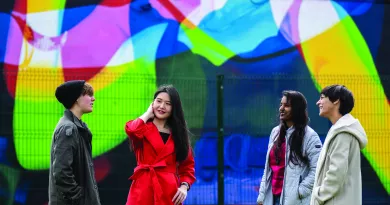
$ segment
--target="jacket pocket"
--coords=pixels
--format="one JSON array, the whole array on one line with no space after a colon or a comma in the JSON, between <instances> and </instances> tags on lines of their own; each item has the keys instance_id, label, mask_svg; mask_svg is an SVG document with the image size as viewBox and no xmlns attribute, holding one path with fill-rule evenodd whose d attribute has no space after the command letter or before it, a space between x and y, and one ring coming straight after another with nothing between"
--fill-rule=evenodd
<instances>
[{"instance_id":1,"label":"jacket pocket","mask_svg":"<svg viewBox=\"0 0 390 205\"><path fill-rule=\"evenodd\" d=\"M82 198L83 198L84 194L84 188L81 186L77 186L76 189L77 189L76 193L64 192L60 192L61 195L63 200L66 204L75 205L79 205Z\"/></svg>"},{"instance_id":2,"label":"jacket pocket","mask_svg":"<svg viewBox=\"0 0 390 205\"><path fill-rule=\"evenodd\" d=\"M80 186L81 189L79 194L78 194L74 197L72 199L72 205L80 205L84 204L82 200L84 199L84 187Z\"/></svg>"}]
</instances>

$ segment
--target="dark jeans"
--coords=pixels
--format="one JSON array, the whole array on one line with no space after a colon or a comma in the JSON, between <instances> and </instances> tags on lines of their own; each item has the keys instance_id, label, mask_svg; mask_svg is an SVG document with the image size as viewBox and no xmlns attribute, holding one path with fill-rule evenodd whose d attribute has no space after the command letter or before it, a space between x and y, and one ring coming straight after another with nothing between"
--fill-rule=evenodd
<instances>
[{"instance_id":1,"label":"dark jeans","mask_svg":"<svg viewBox=\"0 0 390 205\"><path fill-rule=\"evenodd\" d=\"M280 194L279 196L273 195L273 205L280 205Z\"/></svg>"}]
</instances>

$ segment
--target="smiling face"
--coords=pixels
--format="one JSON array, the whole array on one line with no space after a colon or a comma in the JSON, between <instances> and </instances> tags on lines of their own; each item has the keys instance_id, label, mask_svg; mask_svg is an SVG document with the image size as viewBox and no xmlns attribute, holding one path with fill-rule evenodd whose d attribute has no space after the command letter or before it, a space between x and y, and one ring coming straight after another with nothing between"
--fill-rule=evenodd
<instances>
[{"instance_id":1,"label":"smiling face","mask_svg":"<svg viewBox=\"0 0 390 205\"><path fill-rule=\"evenodd\" d=\"M286 96L283 96L280 103L279 114L280 120L286 122L286 123L292 121L292 111L290 101L289 103Z\"/></svg>"},{"instance_id":2,"label":"smiling face","mask_svg":"<svg viewBox=\"0 0 390 205\"><path fill-rule=\"evenodd\" d=\"M319 116L323 117L328 118L333 115L334 112L338 110L338 106L336 105L339 103L334 103L330 101L330 99L323 94L321 94L320 98L317 102L316 104L319 108Z\"/></svg>"},{"instance_id":3,"label":"smiling face","mask_svg":"<svg viewBox=\"0 0 390 205\"><path fill-rule=\"evenodd\" d=\"M171 115L172 107L170 96L166 92L162 92L158 94L153 102L153 110L154 114L157 119L164 120L168 119Z\"/></svg>"}]
</instances>

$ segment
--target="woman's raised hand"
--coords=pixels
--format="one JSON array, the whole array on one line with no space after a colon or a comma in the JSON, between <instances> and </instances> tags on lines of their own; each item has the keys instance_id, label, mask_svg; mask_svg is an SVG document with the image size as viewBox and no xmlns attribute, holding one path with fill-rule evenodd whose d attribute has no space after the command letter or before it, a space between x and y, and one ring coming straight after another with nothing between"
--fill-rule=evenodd
<instances>
[{"instance_id":1,"label":"woman's raised hand","mask_svg":"<svg viewBox=\"0 0 390 205\"><path fill-rule=\"evenodd\" d=\"M149 119L154 118L153 107L153 103L151 103L146 112L142 115L139 117L145 122L147 122Z\"/></svg>"}]
</instances>

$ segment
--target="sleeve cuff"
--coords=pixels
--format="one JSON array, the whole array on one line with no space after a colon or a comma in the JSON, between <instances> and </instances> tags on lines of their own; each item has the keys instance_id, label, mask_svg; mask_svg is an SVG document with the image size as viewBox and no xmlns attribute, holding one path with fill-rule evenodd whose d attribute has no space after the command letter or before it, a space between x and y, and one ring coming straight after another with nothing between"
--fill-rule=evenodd
<instances>
[{"instance_id":1,"label":"sleeve cuff","mask_svg":"<svg viewBox=\"0 0 390 205\"><path fill-rule=\"evenodd\" d=\"M191 187L189 183L187 182L181 182L181 185L183 185L187 186L187 191L189 191Z\"/></svg>"}]
</instances>

